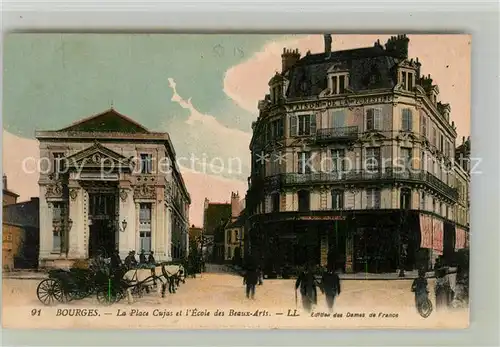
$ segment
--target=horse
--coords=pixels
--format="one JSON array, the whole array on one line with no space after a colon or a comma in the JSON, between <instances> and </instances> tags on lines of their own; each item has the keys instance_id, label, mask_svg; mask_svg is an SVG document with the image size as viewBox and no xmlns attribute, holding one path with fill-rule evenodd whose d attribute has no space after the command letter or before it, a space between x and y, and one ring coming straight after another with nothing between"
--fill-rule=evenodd
<instances>
[{"instance_id":1,"label":"horse","mask_svg":"<svg viewBox=\"0 0 500 347\"><path fill-rule=\"evenodd\" d=\"M183 266L184 265L171 265L163 264L162 267L162 273L164 277L168 280L169 286L169 292L171 293L175 293L175 289L179 286L180 282L185 283L185 270Z\"/></svg>"},{"instance_id":2,"label":"horse","mask_svg":"<svg viewBox=\"0 0 500 347\"><path fill-rule=\"evenodd\" d=\"M164 297L166 285L167 281L162 279L163 276L157 274L162 274L162 266L157 266L154 268L144 268L130 269L124 274L123 279L130 285L127 289L127 296L129 303L132 303L132 289L137 286L139 291L143 287L147 288L156 284L156 280L161 282L161 287L157 285L157 290L158 296Z\"/></svg>"}]
</instances>

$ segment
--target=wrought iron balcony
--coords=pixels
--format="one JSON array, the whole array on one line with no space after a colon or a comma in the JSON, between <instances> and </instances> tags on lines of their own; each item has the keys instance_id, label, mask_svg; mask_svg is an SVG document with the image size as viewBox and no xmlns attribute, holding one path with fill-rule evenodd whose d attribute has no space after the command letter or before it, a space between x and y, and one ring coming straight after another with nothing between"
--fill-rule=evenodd
<instances>
[{"instance_id":1,"label":"wrought iron balcony","mask_svg":"<svg viewBox=\"0 0 500 347\"><path fill-rule=\"evenodd\" d=\"M332 128L318 129L316 133L316 142L323 142L339 140L353 140L357 138L359 133L358 126L348 126L346 127L340 127Z\"/></svg>"},{"instance_id":2,"label":"wrought iron balcony","mask_svg":"<svg viewBox=\"0 0 500 347\"><path fill-rule=\"evenodd\" d=\"M372 181L389 182L387 183L399 181L425 184L449 198L453 200L458 200L458 190L448 185L427 171L419 170L408 170L389 168L377 171L373 170L354 170L342 172L319 172L302 174L296 173L290 173L267 177L266 180L266 189L275 190L288 186L296 186L314 184L343 183L352 184L370 182Z\"/></svg>"}]
</instances>

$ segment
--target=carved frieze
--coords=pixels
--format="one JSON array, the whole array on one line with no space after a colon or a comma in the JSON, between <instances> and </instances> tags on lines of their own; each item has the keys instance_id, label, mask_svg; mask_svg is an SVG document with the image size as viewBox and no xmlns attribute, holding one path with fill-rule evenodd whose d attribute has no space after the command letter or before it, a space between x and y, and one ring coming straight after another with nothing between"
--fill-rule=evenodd
<instances>
[{"instance_id":1,"label":"carved frieze","mask_svg":"<svg viewBox=\"0 0 500 347\"><path fill-rule=\"evenodd\" d=\"M156 191L155 186L144 184L133 187L135 188L134 189L134 198L137 199L156 199Z\"/></svg>"},{"instance_id":2,"label":"carved frieze","mask_svg":"<svg viewBox=\"0 0 500 347\"><path fill-rule=\"evenodd\" d=\"M62 198L63 196L63 186L61 182L53 182L46 186L46 192L45 194L46 198Z\"/></svg>"},{"instance_id":3,"label":"carved frieze","mask_svg":"<svg viewBox=\"0 0 500 347\"><path fill-rule=\"evenodd\" d=\"M71 199L71 200L75 201L78 195L78 189L74 188L73 188L71 189L70 190L69 195Z\"/></svg>"}]
</instances>

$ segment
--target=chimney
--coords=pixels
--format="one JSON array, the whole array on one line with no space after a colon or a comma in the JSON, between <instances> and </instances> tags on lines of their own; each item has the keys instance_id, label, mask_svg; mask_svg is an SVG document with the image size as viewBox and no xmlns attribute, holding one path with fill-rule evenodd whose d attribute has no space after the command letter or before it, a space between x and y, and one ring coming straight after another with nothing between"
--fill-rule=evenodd
<instances>
[{"instance_id":1,"label":"chimney","mask_svg":"<svg viewBox=\"0 0 500 347\"><path fill-rule=\"evenodd\" d=\"M239 215L241 211L240 210L240 201L239 192L234 193L233 191L231 194L231 216L233 220L237 218Z\"/></svg>"},{"instance_id":2,"label":"chimney","mask_svg":"<svg viewBox=\"0 0 500 347\"><path fill-rule=\"evenodd\" d=\"M324 37L325 53L330 53L332 49L332 38L331 34L325 34Z\"/></svg>"},{"instance_id":3,"label":"chimney","mask_svg":"<svg viewBox=\"0 0 500 347\"><path fill-rule=\"evenodd\" d=\"M3 176L3 190L7 190L8 189L7 184L7 177L4 173Z\"/></svg>"},{"instance_id":4,"label":"chimney","mask_svg":"<svg viewBox=\"0 0 500 347\"><path fill-rule=\"evenodd\" d=\"M298 49L291 50L284 48L283 51L281 58L282 56L282 73L294 66L300 59L301 54L299 53Z\"/></svg>"}]
</instances>

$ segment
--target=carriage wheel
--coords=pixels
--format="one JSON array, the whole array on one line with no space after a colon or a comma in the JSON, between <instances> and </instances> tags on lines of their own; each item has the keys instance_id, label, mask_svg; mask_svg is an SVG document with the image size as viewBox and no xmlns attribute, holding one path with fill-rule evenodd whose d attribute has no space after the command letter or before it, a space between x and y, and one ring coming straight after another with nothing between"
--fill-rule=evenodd
<instances>
[{"instance_id":1,"label":"carriage wheel","mask_svg":"<svg viewBox=\"0 0 500 347\"><path fill-rule=\"evenodd\" d=\"M37 288L37 296L40 302L45 305L48 306L52 305L58 302L66 302L66 296L63 291L62 287L58 281L54 279L49 279L44 280L40 282Z\"/></svg>"},{"instance_id":2,"label":"carriage wheel","mask_svg":"<svg viewBox=\"0 0 500 347\"><path fill-rule=\"evenodd\" d=\"M145 293L146 288L139 284L137 285L136 285L132 288L131 293L134 298L142 298L144 295L144 291Z\"/></svg>"},{"instance_id":3,"label":"carriage wheel","mask_svg":"<svg viewBox=\"0 0 500 347\"><path fill-rule=\"evenodd\" d=\"M418 308L418 311L420 315L424 318L425 318L429 317L433 310L432 302L427 297L427 299L422 301Z\"/></svg>"},{"instance_id":4,"label":"carriage wheel","mask_svg":"<svg viewBox=\"0 0 500 347\"><path fill-rule=\"evenodd\" d=\"M102 287L97 289L96 297L98 302L99 303L103 305L110 305L120 300L120 293L117 293L116 290L107 288L106 287Z\"/></svg>"}]
</instances>

